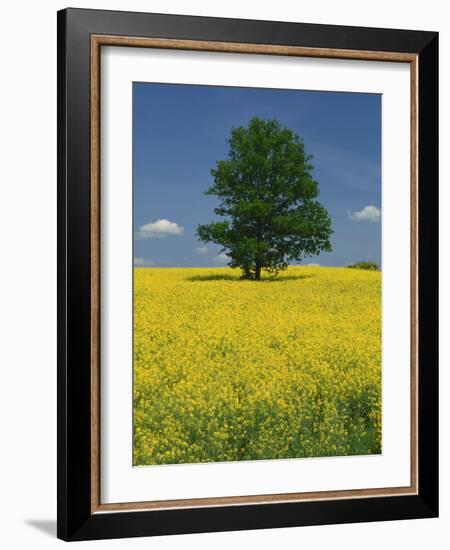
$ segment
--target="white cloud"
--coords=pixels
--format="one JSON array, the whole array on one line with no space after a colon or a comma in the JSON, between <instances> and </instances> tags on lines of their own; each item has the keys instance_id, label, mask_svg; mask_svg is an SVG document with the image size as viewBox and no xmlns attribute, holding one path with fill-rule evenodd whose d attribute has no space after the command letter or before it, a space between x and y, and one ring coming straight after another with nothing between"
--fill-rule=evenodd
<instances>
[{"instance_id":1,"label":"white cloud","mask_svg":"<svg viewBox=\"0 0 450 550\"><path fill-rule=\"evenodd\" d=\"M185 229L176 223L170 221L166 219L159 219L154 222L146 224L140 227L138 232L138 236L142 238L160 238L165 237L168 235L182 235Z\"/></svg>"},{"instance_id":2,"label":"white cloud","mask_svg":"<svg viewBox=\"0 0 450 550\"><path fill-rule=\"evenodd\" d=\"M225 264L229 262L230 258L228 255L223 252L222 252L213 257L212 260L213 262L217 264Z\"/></svg>"},{"instance_id":3,"label":"white cloud","mask_svg":"<svg viewBox=\"0 0 450 550\"><path fill-rule=\"evenodd\" d=\"M195 253L200 255L204 255L208 253L208 248L205 246L200 246L202 247L198 247L195 249Z\"/></svg>"},{"instance_id":4,"label":"white cloud","mask_svg":"<svg viewBox=\"0 0 450 550\"><path fill-rule=\"evenodd\" d=\"M363 221L367 220L369 221L376 222L380 221L381 215L381 210L375 206L371 205L367 205L362 210L358 211L353 211L355 212L348 211L348 215L351 220L356 221Z\"/></svg>"},{"instance_id":5,"label":"white cloud","mask_svg":"<svg viewBox=\"0 0 450 550\"><path fill-rule=\"evenodd\" d=\"M304 265L307 265L305 266L316 267L320 267L320 264L318 263L309 263Z\"/></svg>"},{"instance_id":6,"label":"white cloud","mask_svg":"<svg viewBox=\"0 0 450 550\"><path fill-rule=\"evenodd\" d=\"M134 266L136 267L151 266L155 265L155 262L154 261L143 258L136 258L135 256L134 261Z\"/></svg>"}]
</instances>

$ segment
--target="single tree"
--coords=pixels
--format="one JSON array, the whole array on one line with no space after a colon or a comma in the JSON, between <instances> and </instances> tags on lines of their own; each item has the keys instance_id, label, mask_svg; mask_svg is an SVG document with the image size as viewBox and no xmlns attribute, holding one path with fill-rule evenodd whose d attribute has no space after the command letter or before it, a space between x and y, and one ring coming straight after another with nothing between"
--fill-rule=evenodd
<instances>
[{"instance_id":1,"label":"single tree","mask_svg":"<svg viewBox=\"0 0 450 550\"><path fill-rule=\"evenodd\" d=\"M319 193L318 184L311 176L313 166L309 163L313 156L306 154L303 140L289 129L280 125L277 120L266 120L255 117L244 127L232 128L229 140L229 154L227 159L218 161L215 169L210 170L215 181L204 194L219 197L219 206L213 210L225 220L197 226L197 236L203 242L212 242L221 246L230 259L228 266L241 268L245 279L260 280L263 269L275 275L293 261L299 261L306 256L316 255L321 251L331 251L330 237L332 233L331 220L326 210L316 199Z\"/></svg>"}]
</instances>

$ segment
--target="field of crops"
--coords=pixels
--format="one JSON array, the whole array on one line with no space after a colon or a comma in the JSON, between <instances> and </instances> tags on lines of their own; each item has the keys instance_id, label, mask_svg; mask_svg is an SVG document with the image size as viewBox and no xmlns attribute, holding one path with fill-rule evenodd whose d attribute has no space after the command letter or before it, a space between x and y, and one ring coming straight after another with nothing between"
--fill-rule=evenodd
<instances>
[{"instance_id":1,"label":"field of crops","mask_svg":"<svg viewBox=\"0 0 450 550\"><path fill-rule=\"evenodd\" d=\"M240 272L225 268L135 268L134 293L134 465L141 465L368 454L381 453L381 273L356 269L313 267L291 267L276 280L256 282L239 280Z\"/></svg>"}]
</instances>

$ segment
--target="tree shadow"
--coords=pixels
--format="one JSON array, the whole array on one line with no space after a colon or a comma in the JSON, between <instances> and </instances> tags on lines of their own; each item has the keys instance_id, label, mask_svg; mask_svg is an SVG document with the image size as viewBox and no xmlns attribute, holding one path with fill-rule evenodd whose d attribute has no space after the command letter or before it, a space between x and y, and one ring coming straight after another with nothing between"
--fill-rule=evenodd
<instances>
[{"instance_id":1,"label":"tree shadow","mask_svg":"<svg viewBox=\"0 0 450 550\"><path fill-rule=\"evenodd\" d=\"M242 282L246 282L246 280L237 275L229 274L207 274L203 275L197 275L185 278L186 281L195 282L225 281ZM249 281L255 283L280 283L285 281L298 280L308 279L314 277L314 275L309 274L307 275L284 275L277 277L262 277L260 281Z\"/></svg>"},{"instance_id":2,"label":"tree shadow","mask_svg":"<svg viewBox=\"0 0 450 550\"><path fill-rule=\"evenodd\" d=\"M203 275L196 275L186 278L187 281L197 282L208 281L224 281L222 280L231 281L238 281L236 282L243 280L239 276L231 274L207 274Z\"/></svg>"},{"instance_id":3,"label":"tree shadow","mask_svg":"<svg viewBox=\"0 0 450 550\"><path fill-rule=\"evenodd\" d=\"M307 275L286 275L279 277L272 278L268 278L263 280L265 282L279 282L295 280L301 280L313 278L315 277L315 275L309 274Z\"/></svg>"}]
</instances>

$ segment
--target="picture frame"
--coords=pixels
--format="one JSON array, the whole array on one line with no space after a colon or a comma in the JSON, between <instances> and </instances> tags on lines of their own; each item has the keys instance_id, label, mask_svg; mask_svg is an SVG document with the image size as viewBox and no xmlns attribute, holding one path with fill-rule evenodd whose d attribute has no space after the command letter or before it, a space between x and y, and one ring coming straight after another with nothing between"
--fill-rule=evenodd
<instances>
[{"instance_id":1,"label":"picture frame","mask_svg":"<svg viewBox=\"0 0 450 550\"><path fill-rule=\"evenodd\" d=\"M437 517L438 513L438 133L438 34L434 32L353 27L78 9L69 8L58 13L58 537L66 541L143 536ZM411 481L410 486L311 492L161 501L125 502L113 505L101 503L100 340L101 240L100 59L101 49L108 46L222 53L236 55L270 55L277 59L296 57L396 62L410 65L410 126L411 314L411 426Z\"/></svg>"}]
</instances>

